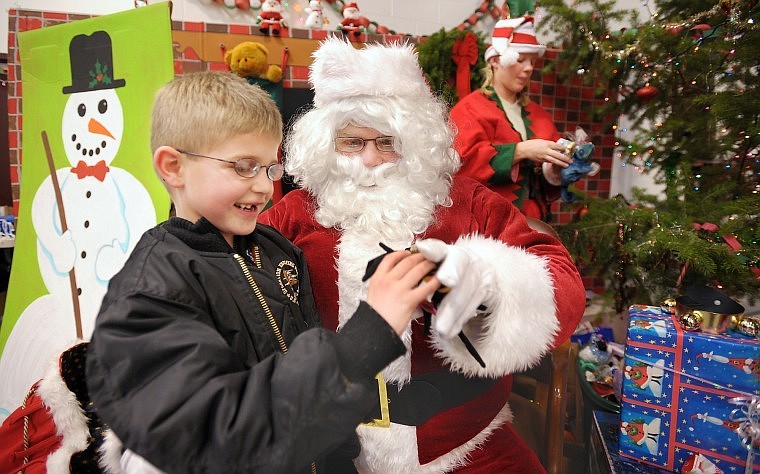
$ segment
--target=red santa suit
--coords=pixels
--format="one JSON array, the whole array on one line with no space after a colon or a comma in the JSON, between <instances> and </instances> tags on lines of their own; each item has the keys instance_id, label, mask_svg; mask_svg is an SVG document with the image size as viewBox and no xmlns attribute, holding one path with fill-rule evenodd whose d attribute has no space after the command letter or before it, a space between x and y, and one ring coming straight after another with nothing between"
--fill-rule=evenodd
<instances>
[{"instance_id":1,"label":"red santa suit","mask_svg":"<svg viewBox=\"0 0 760 474\"><path fill-rule=\"evenodd\" d=\"M541 168L535 166L534 162L525 160L513 165L516 144L524 140L509 120L495 92L490 98L478 89L461 99L451 110L451 119L456 125L458 133L455 142L455 147L462 159L462 166L458 174L471 177L488 186L512 202L527 215L539 218L545 217L550 202L557 199L560 194L560 187L549 184L541 175ZM556 141L560 136L550 114L535 102L530 101L522 109L522 116L527 134L526 139L543 139Z\"/></svg>"},{"instance_id":2,"label":"red santa suit","mask_svg":"<svg viewBox=\"0 0 760 474\"><path fill-rule=\"evenodd\" d=\"M409 379L438 371L452 371L470 377L491 377L499 380L467 402L438 413L418 426L395 423L391 402L391 425L387 428L360 426L358 431L362 442L362 453L357 463L360 472L455 472L479 473L544 471L537 459L507 423L512 417L507 403L513 374L536 362L558 342L568 338L579 322L584 308L585 294L578 272L566 249L552 237L532 231L517 209L495 193L470 178L455 179L451 192L453 206L436 208L434 222L418 239L434 238L461 246L494 266L495 297L485 316L477 317L465 326L465 332L486 364L485 368L480 366L458 338L444 339L434 331L426 335L421 318L414 321L404 339L411 350L382 373L386 381L403 383ZM275 227L304 251L319 312L326 326L334 329L345 323L345 315L363 292L361 278L368 261L382 253L377 241L363 233L324 228L312 216L317 203L305 190L289 192L258 220ZM383 242L394 248L404 248L400 242Z\"/></svg>"}]
</instances>

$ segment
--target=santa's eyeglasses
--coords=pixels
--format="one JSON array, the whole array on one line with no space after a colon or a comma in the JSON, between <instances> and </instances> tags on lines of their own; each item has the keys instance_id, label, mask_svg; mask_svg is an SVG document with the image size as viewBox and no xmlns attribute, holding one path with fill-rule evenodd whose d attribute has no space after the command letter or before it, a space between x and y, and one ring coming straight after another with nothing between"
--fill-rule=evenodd
<instances>
[{"instance_id":1,"label":"santa's eyeglasses","mask_svg":"<svg viewBox=\"0 0 760 474\"><path fill-rule=\"evenodd\" d=\"M335 140L335 150L341 153L360 153L365 147L367 142L373 142L378 151L385 153L390 153L395 152L394 144L395 142L395 137L391 136L382 136L371 139L366 139L358 137L337 137Z\"/></svg>"},{"instance_id":2,"label":"santa's eyeglasses","mask_svg":"<svg viewBox=\"0 0 760 474\"><path fill-rule=\"evenodd\" d=\"M284 166L279 163L275 163L268 166L264 166L260 164L253 158L242 158L238 160L227 160L191 152L179 149L175 149L180 153L192 156L209 159L232 164L235 172L240 176L246 178L252 178L258 175L260 169L265 169L267 177L272 181L277 181L281 179L284 173Z\"/></svg>"}]
</instances>

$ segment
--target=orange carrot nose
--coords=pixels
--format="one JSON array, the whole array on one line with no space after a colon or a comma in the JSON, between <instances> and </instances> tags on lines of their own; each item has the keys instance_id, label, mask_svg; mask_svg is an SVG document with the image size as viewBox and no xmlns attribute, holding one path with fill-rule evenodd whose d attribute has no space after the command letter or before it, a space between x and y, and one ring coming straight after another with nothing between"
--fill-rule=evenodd
<instances>
[{"instance_id":1,"label":"orange carrot nose","mask_svg":"<svg viewBox=\"0 0 760 474\"><path fill-rule=\"evenodd\" d=\"M111 133L99 122L95 119L91 118L88 124L88 130L89 132L98 134L105 135L113 139L115 139Z\"/></svg>"}]
</instances>

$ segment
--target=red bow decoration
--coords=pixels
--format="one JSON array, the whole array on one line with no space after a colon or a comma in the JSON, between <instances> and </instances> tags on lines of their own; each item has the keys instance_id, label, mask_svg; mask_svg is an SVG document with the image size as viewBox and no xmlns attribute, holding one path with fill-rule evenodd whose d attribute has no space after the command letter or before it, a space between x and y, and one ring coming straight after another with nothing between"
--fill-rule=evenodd
<instances>
[{"instance_id":1,"label":"red bow decoration","mask_svg":"<svg viewBox=\"0 0 760 474\"><path fill-rule=\"evenodd\" d=\"M91 166L80 160L76 167L71 168L71 172L76 174L79 179L82 179L88 176L94 177L100 181L104 181L106 174L111 169L106 164L104 160L101 160L94 165Z\"/></svg>"},{"instance_id":2,"label":"red bow decoration","mask_svg":"<svg viewBox=\"0 0 760 474\"><path fill-rule=\"evenodd\" d=\"M453 54L452 59L457 65L456 80L456 88L459 100L470 92L470 88L471 66L475 65L477 61L479 52L478 47L477 38L472 32L468 31L464 37L457 39L452 49Z\"/></svg>"},{"instance_id":3,"label":"red bow decoration","mask_svg":"<svg viewBox=\"0 0 760 474\"><path fill-rule=\"evenodd\" d=\"M741 244L735 236L730 234L726 234L721 236L727 245L732 249L732 253L739 251L743 248ZM695 230L704 230L713 233L717 233L719 227L713 223L707 222L700 224L695 221L692 225ZM750 269L753 274L760 280L760 268L755 266Z\"/></svg>"},{"instance_id":4,"label":"red bow decoration","mask_svg":"<svg viewBox=\"0 0 760 474\"><path fill-rule=\"evenodd\" d=\"M700 224L696 222L695 221L692 225L695 230L704 230L713 233L717 232L717 231L719 227L713 223L707 222Z\"/></svg>"}]
</instances>

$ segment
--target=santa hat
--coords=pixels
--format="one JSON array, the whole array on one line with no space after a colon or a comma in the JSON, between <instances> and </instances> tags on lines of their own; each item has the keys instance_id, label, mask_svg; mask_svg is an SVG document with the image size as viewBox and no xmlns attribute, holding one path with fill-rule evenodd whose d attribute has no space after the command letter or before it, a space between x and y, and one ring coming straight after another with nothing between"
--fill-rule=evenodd
<instances>
[{"instance_id":1,"label":"santa hat","mask_svg":"<svg viewBox=\"0 0 760 474\"><path fill-rule=\"evenodd\" d=\"M345 4L341 10L341 12L343 12L347 9L349 8L353 8L357 10L359 10L359 8L356 2L350 2L352 3Z\"/></svg>"},{"instance_id":2,"label":"santa hat","mask_svg":"<svg viewBox=\"0 0 760 474\"><path fill-rule=\"evenodd\" d=\"M314 60L310 67L309 77L314 93L314 106L321 108L335 101L350 99L358 97L400 97L417 98L424 95L432 98L432 93L419 66L415 50L412 45L396 43L388 45L370 44L361 49L357 49L349 42L336 35L325 40L312 55Z\"/></svg>"},{"instance_id":3,"label":"santa hat","mask_svg":"<svg viewBox=\"0 0 760 474\"><path fill-rule=\"evenodd\" d=\"M523 17L504 19L497 22L494 27L491 44L487 49L484 56L486 61L495 56L500 55L502 65L506 66L516 63L519 53L535 53L542 57L547 47L538 43L534 28L534 19L528 15Z\"/></svg>"}]
</instances>

